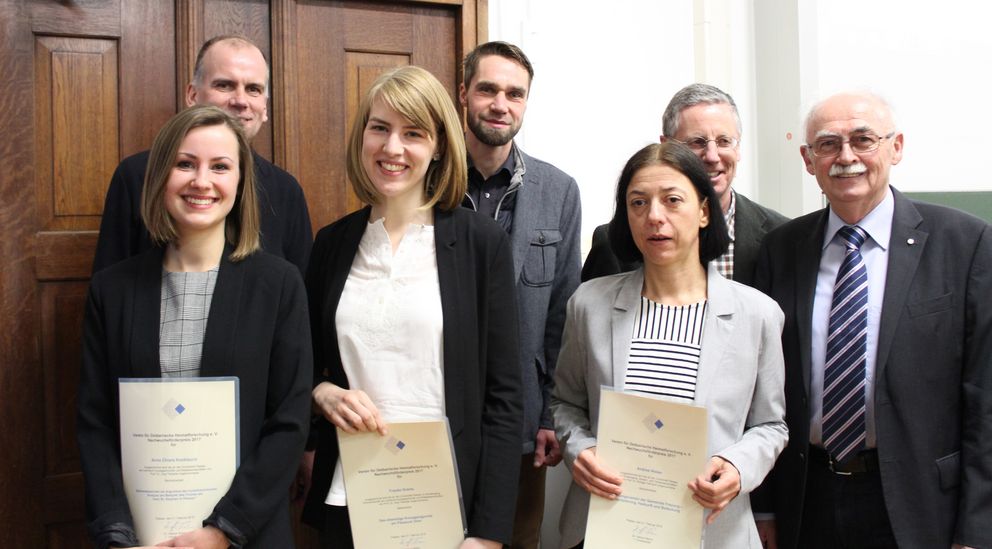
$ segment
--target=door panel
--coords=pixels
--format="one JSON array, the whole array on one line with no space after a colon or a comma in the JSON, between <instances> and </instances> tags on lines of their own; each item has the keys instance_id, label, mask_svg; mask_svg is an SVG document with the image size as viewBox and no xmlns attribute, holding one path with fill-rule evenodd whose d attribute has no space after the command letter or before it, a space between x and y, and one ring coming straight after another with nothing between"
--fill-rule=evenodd
<instances>
[{"instance_id":1,"label":"door panel","mask_svg":"<svg viewBox=\"0 0 992 549\"><path fill-rule=\"evenodd\" d=\"M0 154L18 168L7 171L0 181L0 229L3 233L0 284L0 333L4 333L0 360L0 400L4 401L3 476L0 490L0 545L7 547L85 547L84 506L75 424L82 313L104 198L110 177L122 156L148 148L155 131L175 110L175 5L170 1L125 2L98 0L67 2L28 0L0 9L0 23L8 31L0 43L0 66L13 87L3 90L4 105L0 111Z\"/></svg>"},{"instance_id":2,"label":"door panel","mask_svg":"<svg viewBox=\"0 0 992 549\"><path fill-rule=\"evenodd\" d=\"M361 206L348 184L345 165L347 136L362 94L380 73L392 67L415 63L429 70L455 95L459 60L462 54L456 37L460 24L461 7L448 5L432 6L353 1L349 2L301 2L288 4L289 18L295 21L294 32L283 43L292 57L286 67L286 79L295 83L294 112L299 113L285 146L298 152L286 159L305 188L315 228L322 226Z\"/></svg>"},{"instance_id":3,"label":"door panel","mask_svg":"<svg viewBox=\"0 0 992 549\"><path fill-rule=\"evenodd\" d=\"M117 40L90 38L63 38L35 34L36 144L36 190L38 194L38 219L41 230L56 231L98 229L107 182L119 160L117 113L118 65Z\"/></svg>"}]
</instances>

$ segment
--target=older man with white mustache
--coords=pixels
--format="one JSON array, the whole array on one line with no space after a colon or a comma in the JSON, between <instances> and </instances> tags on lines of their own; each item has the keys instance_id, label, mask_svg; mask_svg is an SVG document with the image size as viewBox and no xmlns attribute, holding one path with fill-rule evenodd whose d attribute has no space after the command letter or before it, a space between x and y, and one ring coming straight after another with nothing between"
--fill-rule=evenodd
<instances>
[{"instance_id":1,"label":"older man with white mustache","mask_svg":"<svg viewBox=\"0 0 992 549\"><path fill-rule=\"evenodd\" d=\"M890 186L890 169L902 160L904 136L898 129L888 103L872 93L846 93L830 97L814 107L807 118L803 162L829 200L829 207L789 222L767 235L758 258L754 286L776 300L787 317L782 337L785 360L786 419L791 439L762 487L765 498L755 497L755 511L774 511L774 520L758 522L762 539L768 548L931 548L992 547L992 351L992 226L958 210L912 201Z\"/></svg>"}]
</instances>

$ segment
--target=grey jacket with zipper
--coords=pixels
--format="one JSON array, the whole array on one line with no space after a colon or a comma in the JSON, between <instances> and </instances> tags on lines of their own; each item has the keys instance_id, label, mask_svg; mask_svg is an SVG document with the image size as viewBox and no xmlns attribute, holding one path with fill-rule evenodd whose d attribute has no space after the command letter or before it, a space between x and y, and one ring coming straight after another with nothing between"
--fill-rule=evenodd
<instances>
[{"instance_id":1,"label":"grey jacket with zipper","mask_svg":"<svg viewBox=\"0 0 992 549\"><path fill-rule=\"evenodd\" d=\"M519 333L522 392L524 397L523 440L522 454L534 452L538 428L554 429L549 407L555 367L560 346L567 301L579 284L581 265L580 237L581 211L578 186L572 177L550 164L529 156L513 145L514 169L510 185L497 207L497 222L501 211L512 216L509 230L513 255L519 317ZM467 193L463 205L471 209L477 208ZM512 205L512 212L505 210Z\"/></svg>"}]
</instances>

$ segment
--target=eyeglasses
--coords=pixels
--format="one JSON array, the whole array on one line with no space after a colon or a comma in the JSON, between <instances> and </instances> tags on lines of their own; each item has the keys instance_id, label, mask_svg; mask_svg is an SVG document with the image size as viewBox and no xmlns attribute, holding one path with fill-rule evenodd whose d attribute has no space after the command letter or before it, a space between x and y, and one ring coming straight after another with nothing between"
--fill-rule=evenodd
<instances>
[{"instance_id":1,"label":"eyeglasses","mask_svg":"<svg viewBox=\"0 0 992 549\"><path fill-rule=\"evenodd\" d=\"M884 136L879 136L872 132L861 133L853 135L846 140L838 136L832 136L824 137L811 144L806 145L807 149L816 157L832 157L840 154L844 143L848 143L852 151L856 154L864 154L876 151L880 146L883 140L891 138L895 133L894 131Z\"/></svg>"},{"instance_id":2,"label":"eyeglasses","mask_svg":"<svg viewBox=\"0 0 992 549\"><path fill-rule=\"evenodd\" d=\"M710 142L714 142L719 150L728 151L736 148L739 142L737 138L726 136L720 136L713 139L708 139L701 137L696 137L683 141L673 139L673 141L683 144L690 148L693 152L700 153L706 151Z\"/></svg>"}]
</instances>

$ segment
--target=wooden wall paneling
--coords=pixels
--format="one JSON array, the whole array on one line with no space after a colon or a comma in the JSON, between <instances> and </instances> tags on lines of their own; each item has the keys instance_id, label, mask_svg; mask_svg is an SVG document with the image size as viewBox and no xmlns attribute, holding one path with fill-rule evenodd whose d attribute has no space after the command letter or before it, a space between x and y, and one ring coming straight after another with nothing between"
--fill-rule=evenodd
<instances>
[{"instance_id":1,"label":"wooden wall paneling","mask_svg":"<svg viewBox=\"0 0 992 549\"><path fill-rule=\"evenodd\" d=\"M448 90L457 107L458 67L463 56L458 52L456 14L453 10L443 10L422 8L411 13L413 36L411 63L427 68Z\"/></svg>"},{"instance_id":2,"label":"wooden wall paneling","mask_svg":"<svg viewBox=\"0 0 992 549\"><path fill-rule=\"evenodd\" d=\"M177 95L177 49L172 46L177 28L176 19L179 7L171 0L144 0L124 2L121 9L122 32L119 49L120 67L119 83L120 135L120 159L148 149L159 130L179 107Z\"/></svg>"},{"instance_id":3,"label":"wooden wall paneling","mask_svg":"<svg viewBox=\"0 0 992 549\"><path fill-rule=\"evenodd\" d=\"M121 21L120 16L121 0L76 0L71 2L63 1L42 1L30 2L31 28L37 34L119 37L121 33Z\"/></svg>"},{"instance_id":4,"label":"wooden wall paneling","mask_svg":"<svg viewBox=\"0 0 992 549\"><path fill-rule=\"evenodd\" d=\"M35 50L36 86L36 144L39 169L37 183L40 229L47 230L98 229L106 185L118 161L117 82L117 45L116 40L38 36Z\"/></svg>"},{"instance_id":5,"label":"wooden wall paneling","mask_svg":"<svg viewBox=\"0 0 992 549\"><path fill-rule=\"evenodd\" d=\"M293 82L296 90L296 110L284 114L294 118L297 132L289 141L298 158L298 164L294 173L304 188L314 228L318 229L334 220L346 211L346 202L343 129L334 132L333 123L345 120L342 98L344 93L343 81L333 69L332 54L341 50L340 36L343 31L342 19L326 15L328 11L339 9L337 4L318 5L293 1L296 25L294 41L296 63L292 74L286 73L286 80Z\"/></svg>"},{"instance_id":6,"label":"wooden wall paneling","mask_svg":"<svg viewBox=\"0 0 992 549\"><path fill-rule=\"evenodd\" d=\"M44 534L37 519L43 512L38 482L43 469L43 417L41 412L42 374L39 364L39 348L34 337L38 330L35 287L30 244L35 231L34 146L34 48L29 9L20 2L3 2L0 12L0 90L0 149L5 166L0 172L0 322L0 383L4 428L0 430L0 489L0 547L40 547L44 542Z\"/></svg>"},{"instance_id":7,"label":"wooden wall paneling","mask_svg":"<svg viewBox=\"0 0 992 549\"><path fill-rule=\"evenodd\" d=\"M297 46L294 73L285 77L295 83L297 111L288 115L297 115L296 134L287 138L287 146L295 146L299 149L297 175L306 190L315 227L320 227L361 206L351 191L345 172L346 143L351 122L361 96L375 77L387 68L412 63L420 64L438 76L455 97L457 69L456 18L461 9L457 5L418 3L351 2L297 3L293 16L297 22L295 40Z\"/></svg>"},{"instance_id":8,"label":"wooden wall paneling","mask_svg":"<svg viewBox=\"0 0 992 549\"><path fill-rule=\"evenodd\" d=\"M185 107L185 95L187 86L190 81L194 72L195 61L199 48L205 40L203 27L204 23L204 0L175 0L176 26L176 71L176 106L177 112Z\"/></svg>"},{"instance_id":9,"label":"wooden wall paneling","mask_svg":"<svg viewBox=\"0 0 992 549\"><path fill-rule=\"evenodd\" d=\"M461 83L463 78L462 61L467 53L477 45L486 42L488 37L488 0L476 0L465 2L460 11L457 29L456 41L458 48L456 72L457 70L457 82ZM460 114L463 109L459 108Z\"/></svg>"},{"instance_id":10,"label":"wooden wall paneling","mask_svg":"<svg viewBox=\"0 0 992 549\"><path fill-rule=\"evenodd\" d=\"M41 314L42 369L44 374L45 458L45 470L42 488L46 524L51 525L82 521L84 507L78 448L75 436L75 423L77 404L76 391L79 381L82 328L81 324L88 284L85 280L74 282L49 282L40 284Z\"/></svg>"},{"instance_id":11,"label":"wooden wall paneling","mask_svg":"<svg viewBox=\"0 0 992 549\"><path fill-rule=\"evenodd\" d=\"M270 62L272 75L270 109L270 123L273 135L273 161L294 175L299 171L299 148L293 145L293 140L298 134L297 122L298 102L295 82L291 75L298 74L298 69L296 52L299 47L296 37L296 22L295 0L272 0L271 9L271 21L272 45Z\"/></svg>"}]
</instances>

